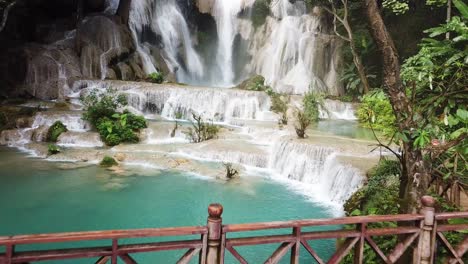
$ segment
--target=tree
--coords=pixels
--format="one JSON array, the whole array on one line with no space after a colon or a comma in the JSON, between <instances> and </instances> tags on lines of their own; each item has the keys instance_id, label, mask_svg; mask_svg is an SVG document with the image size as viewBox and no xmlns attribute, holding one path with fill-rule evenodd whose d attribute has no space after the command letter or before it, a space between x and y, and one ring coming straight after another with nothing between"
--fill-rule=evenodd
<instances>
[{"instance_id":1,"label":"tree","mask_svg":"<svg viewBox=\"0 0 468 264\"><path fill-rule=\"evenodd\" d=\"M397 51L383 20L376 0L365 0L366 13L373 38L381 53L383 65L383 86L389 97L396 120L397 132L395 136L401 147L401 154L396 154L401 164L400 189L400 196L402 202L401 212L413 213L419 206L420 198L425 194L429 187L431 178L431 162L434 157L438 157L466 140L466 131L463 131L456 136L440 144L434 144L429 147L425 148L431 140L428 134L424 129L434 119L430 117L438 114L441 108L445 109L447 104L450 104L449 96L459 96L466 91L466 66L456 71L445 71L446 76L441 76L441 81L448 79L460 84L457 91L451 91L452 84L441 82L440 89L432 92L426 90L433 88L433 76L427 76L428 83L424 84L411 83L407 78L404 83L401 77L401 68ZM419 104L417 98L418 93L429 100L433 104ZM463 54L449 57L446 63L455 60L468 58ZM447 70L447 65L442 64L441 70ZM458 39L466 39L466 30L464 35ZM427 55L436 56L436 54L425 54ZM410 79L419 79L414 76ZM458 0L453 3L459 4ZM430 107L436 105L435 109Z\"/></svg>"},{"instance_id":2,"label":"tree","mask_svg":"<svg viewBox=\"0 0 468 264\"><path fill-rule=\"evenodd\" d=\"M354 63L363 87L364 93L368 93L370 89L370 85L369 83L368 76L366 73L364 65L362 63L360 55L359 55L356 47L352 29L348 19L349 17L349 13L348 0L340 0L342 5L341 9L343 14L341 15L335 4L336 1L328 0L328 2L331 7L323 6L324 10L325 10L333 16L333 20L334 30L335 34L343 40L349 43ZM338 32L337 27L338 22L343 26L346 32L347 36L344 36Z\"/></svg>"}]
</instances>

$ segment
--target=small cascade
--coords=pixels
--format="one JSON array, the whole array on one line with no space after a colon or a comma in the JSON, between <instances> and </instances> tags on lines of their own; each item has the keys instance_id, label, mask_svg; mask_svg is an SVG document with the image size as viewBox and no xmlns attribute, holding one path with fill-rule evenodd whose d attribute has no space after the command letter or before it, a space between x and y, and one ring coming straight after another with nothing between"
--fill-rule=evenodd
<instances>
[{"instance_id":1,"label":"small cascade","mask_svg":"<svg viewBox=\"0 0 468 264\"><path fill-rule=\"evenodd\" d=\"M166 85L168 86L145 87L129 90L125 92L128 96L130 106L144 113L151 114L158 114L166 118L174 119L177 114L181 114L183 119L190 119L192 112L202 115L206 119L223 122L227 122L232 119L251 119L262 120L265 113L269 112L270 106L270 98L264 93L230 89L194 88L188 88Z\"/></svg>"},{"instance_id":2,"label":"small cascade","mask_svg":"<svg viewBox=\"0 0 468 264\"><path fill-rule=\"evenodd\" d=\"M38 112L35 116L33 121L32 128L37 128L42 126L46 126L51 127L56 121L60 121L66 126L68 130L73 131L86 131L91 129L90 124L86 121L82 120L82 116L81 112L52 111L48 111L44 112Z\"/></svg>"},{"instance_id":3,"label":"small cascade","mask_svg":"<svg viewBox=\"0 0 468 264\"><path fill-rule=\"evenodd\" d=\"M58 146L71 147L103 147L104 145L100 138L100 136L98 133L86 132L85 133L81 132L67 131L69 132L62 133L59 137L57 141Z\"/></svg>"},{"instance_id":4,"label":"small cascade","mask_svg":"<svg viewBox=\"0 0 468 264\"><path fill-rule=\"evenodd\" d=\"M4 145L12 147L21 147L31 142L31 138L33 137L34 129L28 128L24 128L26 129L21 129L5 130L0 133L0 145Z\"/></svg>"},{"instance_id":5,"label":"small cascade","mask_svg":"<svg viewBox=\"0 0 468 264\"><path fill-rule=\"evenodd\" d=\"M325 99L324 104L325 109L321 108L320 111L320 116L318 116L322 119L333 119L352 120L356 120L355 111L354 105L352 103L348 103L335 100Z\"/></svg>"},{"instance_id":6,"label":"small cascade","mask_svg":"<svg viewBox=\"0 0 468 264\"><path fill-rule=\"evenodd\" d=\"M318 196L337 203L342 203L362 184L362 177L359 171L349 166L338 163L336 149L292 141L281 141L275 145L270 162L270 168L279 174L279 178L298 181L316 188L313 188L314 192L320 192Z\"/></svg>"}]
</instances>

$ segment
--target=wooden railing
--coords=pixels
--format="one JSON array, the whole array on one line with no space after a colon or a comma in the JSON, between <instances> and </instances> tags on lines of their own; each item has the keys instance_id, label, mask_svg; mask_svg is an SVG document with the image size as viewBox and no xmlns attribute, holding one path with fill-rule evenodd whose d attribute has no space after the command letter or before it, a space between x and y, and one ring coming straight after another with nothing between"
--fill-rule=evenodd
<instances>
[{"instance_id":1,"label":"wooden railing","mask_svg":"<svg viewBox=\"0 0 468 264\"><path fill-rule=\"evenodd\" d=\"M450 224L448 220L459 219L468 219L468 212L434 214L434 198L425 196L422 201L423 207L420 214L350 217L341 218L226 225L222 225L222 217L223 207L218 204L211 204L208 209L209 215L206 226L132 230L85 232L0 237L0 248L4 247L4 253L0 255L0 264L29 263L50 260L62 260L66 259L95 258L94 263L109 263L116 264L119 258L126 264L138 263L130 254L174 250L184 250L184 253L176 263L188 263L196 256L200 264L224 264L225 254L230 254L240 263L248 263L237 249L241 247L266 244L281 244L264 263L278 263L290 252L290 263L299 263L300 251L302 247L319 263L340 263L347 254L354 250L354 263L365 263L364 254L364 245L368 244L385 263L395 263L409 249L415 263L434 263L437 257L435 253L439 245L444 246L450 255L447 260L448 263L463 263L463 257L468 249L468 236L458 245L450 245L445 232L468 230L468 225L465 220ZM105 247L83 247L79 248L29 251L16 251L15 246L71 242L99 241L108 239L112 244ZM339 239L343 241L333 255L327 260L322 259L308 242L322 239ZM377 236L399 235L399 242L387 256L373 239ZM133 244L123 243L121 240L163 237L178 237L183 238L196 235L197 239ZM243 234L255 231L271 230L290 229L286 234L229 237L234 234ZM354 226L354 229L346 229L326 231L305 231L310 227L330 227L339 225ZM369 228L372 223L392 222L399 223L398 227L386 228ZM159 263L156 259L153 263Z\"/></svg>"}]
</instances>

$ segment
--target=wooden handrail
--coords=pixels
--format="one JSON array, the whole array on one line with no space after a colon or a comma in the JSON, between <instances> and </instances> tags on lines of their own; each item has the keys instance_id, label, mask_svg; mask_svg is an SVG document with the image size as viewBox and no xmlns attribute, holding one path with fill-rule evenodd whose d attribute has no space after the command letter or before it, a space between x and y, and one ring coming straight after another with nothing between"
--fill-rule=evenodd
<instances>
[{"instance_id":1,"label":"wooden handrail","mask_svg":"<svg viewBox=\"0 0 468 264\"><path fill-rule=\"evenodd\" d=\"M239 224L223 225L223 232L239 232L254 231L272 229L277 229L297 227L329 226L338 225L345 225L380 222L396 222L419 221L425 217L418 214L405 214L401 215L386 215L364 216L347 217L339 218L317 219L306 220L286 221L268 222L249 224Z\"/></svg>"},{"instance_id":2,"label":"wooden handrail","mask_svg":"<svg viewBox=\"0 0 468 264\"><path fill-rule=\"evenodd\" d=\"M62 242L81 241L102 240L111 239L136 238L170 236L181 236L202 234L206 234L208 231L206 226L197 226L193 227L182 227L160 228L125 230L92 231L84 232L74 232L62 233L46 234L7 236L0 237L0 244L32 244L47 243Z\"/></svg>"},{"instance_id":3,"label":"wooden handrail","mask_svg":"<svg viewBox=\"0 0 468 264\"><path fill-rule=\"evenodd\" d=\"M210 205L207 226L181 227L99 231L7 236L0 237L0 247L5 246L5 253L0 255L0 264L23 263L31 263L37 261L88 258L99 258L96 262L101 264L110 262L116 264L119 257L126 264L137 264L130 254L174 250L189 250L179 259L178 263L188 263L194 256L199 255L199 264L223 264L226 252L230 252L240 263L248 263L235 247L269 244L281 244L266 262L276 263L284 257L287 252L291 252L291 263L299 264L299 250L303 247L319 263L325 263L308 243L308 241L327 239L342 239L342 246L338 248L328 262L339 263L354 247L355 253L355 263L365 263L363 254L364 244L368 244L384 262L393 263L400 258L407 249L414 243L415 255L422 264L432 263L435 256L435 243L438 239L449 251L455 261L461 260L468 248L468 236L458 245L450 245L443 232L468 230L468 223L453 223L446 221L452 219L468 219L468 212L434 213L434 199L425 196L422 201L423 208L419 214L347 217L327 219L315 219L223 225L221 216L224 208L218 204ZM32 245L50 243L97 241L98 240L112 240L108 246L88 247L15 252L15 245ZM380 249L372 237L398 235L402 239L387 257ZM125 239L150 238L163 237L170 241L127 244L118 243ZM268 230L282 230L278 233L230 238L228 234L235 233ZM370 228L370 224L383 222L412 222L409 226ZM330 230L304 230L308 227L330 227ZM349 225L351 229L336 229L336 226ZM173 236L192 240L173 240Z\"/></svg>"}]
</instances>

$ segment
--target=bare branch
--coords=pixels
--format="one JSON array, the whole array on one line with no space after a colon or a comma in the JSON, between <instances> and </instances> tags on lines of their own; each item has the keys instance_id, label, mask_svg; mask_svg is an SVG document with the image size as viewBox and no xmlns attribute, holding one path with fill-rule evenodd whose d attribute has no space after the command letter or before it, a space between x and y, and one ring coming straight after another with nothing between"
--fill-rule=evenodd
<instances>
[{"instance_id":1,"label":"bare branch","mask_svg":"<svg viewBox=\"0 0 468 264\"><path fill-rule=\"evenodd\" d=\"M6 26L6 24L10 10L13 8L16 3L16 1L14 1L8 5L4 10L1 23L0 24L0 32L2 32Z\"/></svg>"}]
</instances>

